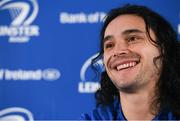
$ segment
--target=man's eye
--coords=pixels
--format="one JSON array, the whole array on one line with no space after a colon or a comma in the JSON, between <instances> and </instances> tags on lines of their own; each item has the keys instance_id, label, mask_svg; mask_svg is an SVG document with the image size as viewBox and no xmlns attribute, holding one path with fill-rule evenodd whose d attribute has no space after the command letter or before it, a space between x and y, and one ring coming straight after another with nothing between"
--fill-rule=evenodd
<instances>
[{"instance_id":1,"label":"man's eye","mask_svg":"<svg viewBox=\"0 0 180 121\"><path fill-rule=\"evenodd\" d=\"M128 42L132 42L138 39L137 37L133 36L128 38Z\"/></svg>"},{"instance_id":2,"label":"man's eye","mask_svg":"<svg viewBox=\"0 0 180 121\"><path fill-rule=\"evenodd\" d=\"M108 43L104 45L105 50L106 49L111 48L113 47L113 43Z\"/></svg>"},{"instance_id":3,"label":"man's eye","mask_svg":"<svg viewBox=\"0 0 180 121\"><path fill-rule=\"evenodd\" d=\"M134 44L139 42L143 42L141 41L145 39L143 36L135 35L130 35L129 37L128 35L126 39L125 37L126 42Z\"/></svg>"}]
</instances>

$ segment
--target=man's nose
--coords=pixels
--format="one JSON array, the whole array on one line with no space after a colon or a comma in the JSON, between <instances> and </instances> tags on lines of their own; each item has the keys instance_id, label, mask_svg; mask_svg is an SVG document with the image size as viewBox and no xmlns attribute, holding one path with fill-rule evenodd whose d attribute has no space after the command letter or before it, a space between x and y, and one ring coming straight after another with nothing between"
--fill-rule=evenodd
<instances>
[{"instance_id":1,"label":"man's nose","mask_svg":"<svg viewBox=\"0 0 180 121\"><path fill-rule=\"evenodd\" d=\"M114 56L116 56L124 54L128 54L130 51L128 47L128 44L124 42L120 42L122 43L118 43L115 45L114 52Z\"/></svg>"}]
</instances>

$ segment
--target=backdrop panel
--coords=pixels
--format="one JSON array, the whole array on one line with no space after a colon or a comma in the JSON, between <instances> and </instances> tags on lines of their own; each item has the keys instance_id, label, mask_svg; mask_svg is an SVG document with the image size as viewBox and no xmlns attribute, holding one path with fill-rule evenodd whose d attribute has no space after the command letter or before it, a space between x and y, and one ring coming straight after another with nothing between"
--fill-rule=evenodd
<instances>
[{"instance_id":1,"label":"backdrop panel","mask_svg":"<svg viewBox=\"0 0 180 121\"><path fill-rule=\"evenodd\" d=\"M99 34L102 24L103 18L110 9L127 3L146 5L159 13L172 23L173 26L180 36L180 0L119 0L97 0L40 0L1 0L0 3L0 119L6 119L14 116L18 120L22 119L31 121L39 119L49 120L66 119L78 119L82 113L91 111L95 106L94 92L99 87L98 78L94 79L93 73L90 67L90 59L97 54L99 45Z\"/></svg>"}]
</instances>

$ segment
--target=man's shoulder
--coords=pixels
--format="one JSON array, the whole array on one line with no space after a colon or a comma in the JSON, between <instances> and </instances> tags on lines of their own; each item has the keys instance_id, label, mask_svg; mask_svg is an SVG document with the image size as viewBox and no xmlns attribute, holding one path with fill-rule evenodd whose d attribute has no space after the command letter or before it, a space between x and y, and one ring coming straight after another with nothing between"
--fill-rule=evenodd
<instances>
[{"instance_id":1,"label":"man's shoulder","mask_svg":"<svg viewBox=\"0 0 180 121\"><path fill-rule=\"evenodd\" d=\"M115 112L113 104L105 105L102 104L98 106L93 110L89 113L86 113L82 115L80 119L83 120L113 120L114 118L114 114L116 111Z\"/></svg>"}]
</instances>

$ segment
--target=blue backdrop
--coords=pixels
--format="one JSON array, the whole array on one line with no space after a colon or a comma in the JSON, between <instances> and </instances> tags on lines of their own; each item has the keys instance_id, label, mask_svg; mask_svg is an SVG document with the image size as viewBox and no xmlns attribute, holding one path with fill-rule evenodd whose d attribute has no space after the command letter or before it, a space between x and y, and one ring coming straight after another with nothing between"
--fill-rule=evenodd
<instances>
[{"instance_id":1,"label":"blue backdrop","mask_svg":"<svg viewBox=\"0 0 180 121\"><path fill-rule=\"evenodd\" d=\"M0 119L9 119L14 118L14 121L31 120L39 120L78 119L82 113L91 111L95 106L94 92L99 86L98 79L93 79L93 74L90 68L90 59L98 53L99 39L99 32L101 28L103 18L110 9L127 3L134 3L148 6L162 15L170 22L178 33L178 38L180 35L180 0L112 0L53 0L1 0L0 3Z\"/></svg>"}]
</instances>

